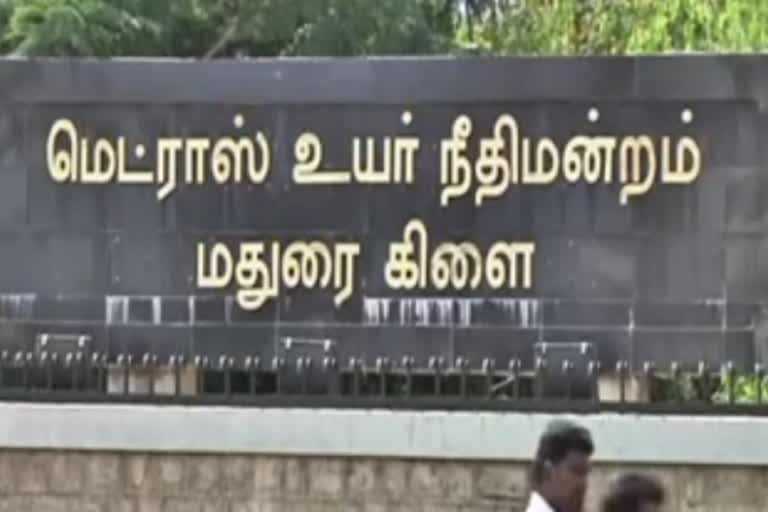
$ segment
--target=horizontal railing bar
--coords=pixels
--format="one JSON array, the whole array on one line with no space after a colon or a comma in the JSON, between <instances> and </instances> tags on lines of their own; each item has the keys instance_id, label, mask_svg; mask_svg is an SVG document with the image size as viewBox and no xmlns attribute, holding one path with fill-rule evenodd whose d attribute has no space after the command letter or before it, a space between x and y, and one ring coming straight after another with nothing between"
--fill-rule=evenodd
<instances>
[{"instance_id":1,"label":"horizontal railing bar","mask_svg":"<svg viewBox=\"0 0 768 512\"><path fill-rule=\"evenodd\" d=\"M393 398L317 395L214 395L188 396L160 395L108 395L103 393L62 391L54 393L42 393L2 390L0 394L0 402L66 403L136 405L278 408L388 409L393 410L514 412L541 413L597 414L602 413L695 416L768 416L768 404L752 405L745 404L647 403L630 403L535 399L501 400L462 399L455 397L427 397Z\"/></svg>"},{"instance_id":2,"label":"horizontal railing bar","mask_svg":"<svg viewBox=\"0 0 768 512\"><path fill-rule=\"evenodd\" d=\"M483 358L479 368L471 366L469 358L458 357L452 361L442 356L431 356L420 362L407 355L397 359L352 357L342 363L333 352L332 342L316 346L313 356L299 350L295 354L265 359L255 356L236 358L223 353L217 357L146 354L138 358L119 353L111 360L104 354L81 351L58 354L44 350L32 352L0 352L0 400L15 401L187 404L281 407L376 407L429 410L434 409L589 412L632 412L674 414L767 414L768 381L761 364L746 372L740 371L729 361L717 368L700 361L691 371L674 362L663 370L648 362L634 370L627 361L619 361L614 367L604 368L589 355L587 344L545 344L529 368L516 358L498 366L494 358ZM550 356L563 348L570 350L570 358ZM639 387L645 386L642 396L630 396ZM744 396L743 388L751 386L753 396ZM668 391L655 390L662 382Z\"/></svg>"}]
</instances>

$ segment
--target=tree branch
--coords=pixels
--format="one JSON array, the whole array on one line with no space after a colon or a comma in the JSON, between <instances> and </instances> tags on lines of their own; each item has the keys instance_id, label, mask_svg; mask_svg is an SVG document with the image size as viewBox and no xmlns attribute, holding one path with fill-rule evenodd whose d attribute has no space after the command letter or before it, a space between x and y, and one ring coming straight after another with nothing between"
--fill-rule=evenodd
<instances>
[{"instance_id":1,"label":"tree branch","mask_svg":"<svg viewBox=\"0 0 768 512\"><path fill-rule=\"evenodd\" d=\"M213 45L205 54L203 58L205 61L213 58L221 51L225 48L236 34L239 21L238 18L234 18Z\"/></svg>"}]
</instances>

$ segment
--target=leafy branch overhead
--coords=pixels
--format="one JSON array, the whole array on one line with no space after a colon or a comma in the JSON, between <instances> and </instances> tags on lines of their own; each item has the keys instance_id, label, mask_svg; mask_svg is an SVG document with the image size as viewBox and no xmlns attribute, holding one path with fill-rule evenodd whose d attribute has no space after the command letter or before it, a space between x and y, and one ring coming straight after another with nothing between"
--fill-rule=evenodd
<instances>
[{"instance_id":1,"label":"leafy branch overhead","mask_svg":"<svg viewBox=\"0 0 768 512\"><path fill-rule=\"evenodd\" d=\"M7 54L34 56L171 56L201 58L295 55L325 56L462 53L547 55L551 54L579 55L674 51L754 51L768 48L768 2L745 0L523 0L0 0L0 23L4 28L0 49Z\"/></svg>"},{"instance_id":2,"label":"leafy branch overhead","mask_svg":"<svg viewBox=\"0 0 768 512\"><path fill-rule=\"evenodd\" d=\"M0 0L0 22L5 25L3 48L7 53L32 56L108 56L119 55L196 57L306 55L330 55L426 53L448 50L453 35L456 0L106 0Z\"/></svg>"}]
</instances>

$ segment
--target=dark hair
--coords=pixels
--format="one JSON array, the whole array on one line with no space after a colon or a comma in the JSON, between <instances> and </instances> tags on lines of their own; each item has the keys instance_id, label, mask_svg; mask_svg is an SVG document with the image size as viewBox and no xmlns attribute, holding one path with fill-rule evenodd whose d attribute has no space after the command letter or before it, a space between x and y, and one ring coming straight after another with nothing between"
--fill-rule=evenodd
<instances>
[{"instance_id":1,"label":"dark hair","mask_svg":"<svg viewBox=\"0 0 768 512\"><path fill-rule=\"evenodd\" d=\"M665 498L665 492L663 487L655 478L645 475L630 473L621 476L610 486L609 491L603 500L601 512L639 512L641 505L648 503L663 505Z\"/></svg>"},{"instance_id":2,"label":"dark hair","mask_svg":"<svg viewBox=\"0 0 768 512\"><path fill-rule=\"evenodd\" d=\"M591 456L594 450L594 445L589 431L580 425L567 421L560 420L550 423L540 438L534 460L531 477L533 485L539 485L543 479L544 469L548 464L555 465L559 463L570 453L575 452Z\"/></svg>"}]
</instances>

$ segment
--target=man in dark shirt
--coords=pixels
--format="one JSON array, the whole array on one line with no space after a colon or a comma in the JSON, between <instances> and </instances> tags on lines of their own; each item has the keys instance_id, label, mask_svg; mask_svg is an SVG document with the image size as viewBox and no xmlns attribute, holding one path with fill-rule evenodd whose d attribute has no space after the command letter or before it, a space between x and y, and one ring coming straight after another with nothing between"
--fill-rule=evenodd
<instances>
[{"instance_id":1,"label":"man in dark shirt","mask_svg":"<svg viewBox=\"0 0 768 512\"><path fill-rule=\"evenodd\" d=\"M532 491L526 512L581 512L587 488L587 481L590 470L590 458L594 450L594 445L588 430L570 421L557 420L550 423L540 438L533 465L531 477Z\"/></svg>"},{"instance_id":2,"label":"man in dark shirt","mask_svg":"<svg viewBox=\"0 0 768 512\"><path fill-rule=\"evenodd\" d=\"M665 493L661 484L655 479L649 476L633 473L628 473L620 476L610 487L608 492L604 498L602 504L601 512L661 512L665 499Z\"/></svg>"}]
</instances>

